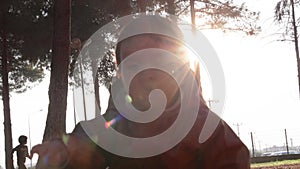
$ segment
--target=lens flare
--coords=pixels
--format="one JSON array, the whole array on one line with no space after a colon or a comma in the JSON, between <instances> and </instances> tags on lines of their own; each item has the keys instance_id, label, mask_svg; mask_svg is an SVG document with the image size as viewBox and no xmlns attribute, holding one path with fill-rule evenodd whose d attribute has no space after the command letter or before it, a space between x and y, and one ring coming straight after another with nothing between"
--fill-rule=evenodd
<instances>
[{"instance_id":1,"label":"lens flare","mask_svg":"<svg viewBox=\"0 0 300 169\"><path fill-rule=\"evenodd\" d=\"M127 103L131 103L130 104L132 103L132 99L130 95L126 95L125 99Z\"/></svg>"},{"instance_id":2,"label":"lens flare","mask_svg":"<svg viewBox=\"0 0 300 169\"><path fill-rule=\"evenodd\" d=\"M62 139L63 143L66 145L67 145L70 138L70 136L65 134L63 134Z\"/></svg>"},{"instance_id":3,"label":"lens flare","mask_svg":"<svg viewBox=\"0 0 300 169\"><path fill-rule=\"evenodd\" d=\"M106 129L110 128L111 126L112 128L112 124L113 125L121 119L121 116L120 115L107 122L105 124Z\"/></svg>"}]
</instances>

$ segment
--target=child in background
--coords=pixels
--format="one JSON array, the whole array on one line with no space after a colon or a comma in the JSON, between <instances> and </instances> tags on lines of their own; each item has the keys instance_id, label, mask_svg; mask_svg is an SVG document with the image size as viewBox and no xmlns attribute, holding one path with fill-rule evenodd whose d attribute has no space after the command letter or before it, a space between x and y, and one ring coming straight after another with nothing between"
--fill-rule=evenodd
<instances>
[{"instance_id":1,"label":"child in background","mask_svg":"<svg viewBox=\"0 0 300 169\"><path fill-rule=\"evenodd\" d=\"M21 169L27 169L24 163L25 163L26 159L27 156L30 160L31 158L31 157L28 152L28 147L26 146L27 142L27 137L23 135L21 135L18 140L20 144L14 148L13 147L12 153L17 152L17 160L18 168Z\"/></svg>"}]
</instances>

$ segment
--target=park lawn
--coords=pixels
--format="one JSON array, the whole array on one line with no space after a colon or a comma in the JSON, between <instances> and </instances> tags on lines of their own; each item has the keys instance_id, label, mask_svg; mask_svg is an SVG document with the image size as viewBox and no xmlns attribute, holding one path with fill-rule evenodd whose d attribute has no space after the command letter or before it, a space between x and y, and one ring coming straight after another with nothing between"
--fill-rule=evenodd
<instances>
[{"instance_id":1,"label":"park lawn","mask_svg":"<svg viewBox=\"0 0 300 169\"><path fill-rule=\"evenodd\" d=\"M271 162L261 163L257 163L251 164L251 169L255 168L266 167L272 167L285 165L300 164L300 159L296 159L298 160L289 160L277 161ZM35 169L35 167L28 167L28 169Z\"/></svg>"},{"instance_id":2,"label":"park lawn","mask_svg":"<svg viewBox=\"0 0 300 169\"><path fill-rule=\"evenodd\" d=\"M296 159L298 160L289 160L277 161L271 162L261 163L257 163L251 164L251 168L262 167L278 166L283 165L298 164L300 164L300 159Z\"/></svg>"}]
</instances>

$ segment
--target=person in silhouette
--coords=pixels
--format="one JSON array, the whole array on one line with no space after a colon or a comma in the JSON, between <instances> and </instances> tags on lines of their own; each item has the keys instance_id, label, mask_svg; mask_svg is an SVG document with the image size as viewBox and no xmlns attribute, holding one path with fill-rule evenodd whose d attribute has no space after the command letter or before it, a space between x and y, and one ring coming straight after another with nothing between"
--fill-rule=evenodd
<instances>
[{"instance_id":1,"label":"person in silhouette","mask_svg":"<svg viewBox=\"0 0 300 169\"><path fill-rule=\"evenodd\" d=\"M147 69L137 74L132 80L129 89L129 98L123 99L140 111L147 111L151 106L149 99L149 95L153 90L158 89L163 91L166 99L165 110L159 118L146 124L137 123L124 118L122 114L118 112L111 96L109 101L109 105L104 117L108 123L105 127L113 129L128 136L136 138L145 138L157 135L168 129L174 122L178 116L180 108L184 104L188 106L199 105L199 108L195 118L195 122L191 129L181 141L168 150L160 154L148 157L136 158L124 157L120 155L112 153L95 144L94 139L87 133L86 128L92 128L97 129L99 122L98 118L88 121L80 122L71 133L66 136L67 139L56 139L36 146L32 149L32 153L38 153L41 159L40 168L44 168L48 166L56 166L56 168L75 169L91 169L95 168L102 169L155 169L250 169L249 152L247 148L227 124L216 115L210 111L203 98L200 90L199 95L199 100L184 100L185 104L180 102L180 98L183 97L179 91L179 86L170 74L158 69ZM154 16L145 16L147 17L137 19L131 23L130 22L123 32L134 30L148 30L148 33L138 33L130 37L126 37L117 44L116 51L116 64L119 65L133 54L144 49L161 49L169 52L170 55L179 55L179 60L171 61L163 56L160 58L150 54L147 59L139 55L135 60L129 60L128 67L129 71L134 71L139 69L139 63L144 62L153 62L179 68L173 73L182 73L182 83L193 74L188 63L188 59L181 50L182 44L178 39L182 38L182 34L179 28L165 18ZM199 143L199 137L205 123L210 122L208 119L209 114L218 122L213 132L207 140ZM134 149L136 145L129 145L126 147L119 147L129 151ZM153 29L163 29L166 35L157 34ZM101 141L101 133L97 133L99 137L95 140ZM124 76L121 71L117 72L120 77ZM156 147L161 146L161 142L157 141ZM175 36L167 36L168 32ZM145 149L152 149L152 147L145 147ZM182 113L192 113L187 111ZM179 134L174 131L174 135ZM121 80L118 77L116 81ZM187 81L186 84L192 84Z\"/></svg>"},{"instance_id":2,"label":"person in silhouette","mask_svg":"<svg viewBox=\"0 0 300 169\"><path fill-rule=\"evenodd\" d=\"M14 148L13 148L12 152L13 154L16 150L17 156L17 164L19 168L20 169L26 169L26 167L24 163L25 163L26 159L26 157L30 159L31 159L31 157L28 152L28 148L26 144L27 144L27 137L23 135L22 135L18 138L19 144L20 145L18 145Z\"/></svg>"}]
</instances>

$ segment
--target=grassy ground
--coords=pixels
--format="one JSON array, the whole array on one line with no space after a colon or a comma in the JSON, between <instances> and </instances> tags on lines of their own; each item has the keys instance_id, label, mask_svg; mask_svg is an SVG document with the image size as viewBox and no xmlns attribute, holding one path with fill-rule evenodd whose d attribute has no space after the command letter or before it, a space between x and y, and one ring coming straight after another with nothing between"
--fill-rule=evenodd
<instances>
[{"instance_id":1,"label":"grassy ground","mask_svg":"<svg viewBox=\"0 0 300 169\"><path fill-rule=\"evenodd\" d=\"M251 164L251 169L261 169L268 168L266 169L275 168L277 169L279 167L281 169L285 169L285 167L281 168L280 166L287 166L299 164L300 167L300 159L296 159L298 160L289 160L279 161L271 162L261 163ZM29 166L28 169L35 169L35 167L30 168ZM290 169L290 167L287 168Z\"/></svg>"},{"instance_id":2,"label":"grassy ground","mask_svg":"<svg viewBox=\"0 0 300 169\"><path fill-rule=\"evenodd\" d=\"M291 165L300 164L300 159L296 159L298 160L289 160L279 161L271 162L261 163L251 164L251 168L255 168L270 167L274 167L286 165Z\"/></svg>"}]
</instances>

